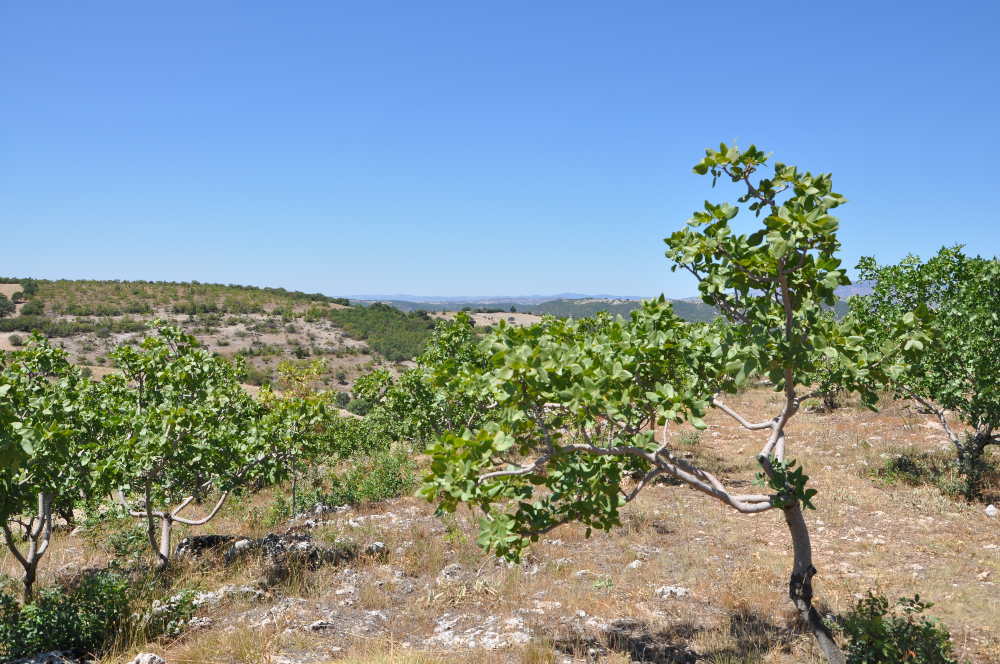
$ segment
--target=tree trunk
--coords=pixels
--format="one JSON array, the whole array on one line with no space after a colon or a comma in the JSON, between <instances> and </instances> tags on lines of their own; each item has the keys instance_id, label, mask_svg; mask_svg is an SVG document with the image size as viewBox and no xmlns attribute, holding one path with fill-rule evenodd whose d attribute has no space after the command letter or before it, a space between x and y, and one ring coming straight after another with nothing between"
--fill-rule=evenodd
<instances>
[{"instance_id":1,"label":"tree trunk","mask_svg":"<svg viewBox=\"0 0 1000 664\"><path fill-rule=\"evenodd\" d=\"M783 511L792 539L794 551L794 564L789 586L789 597L795 605L802 620L807 624L817 640L826 660L831 664L845 664L845 658L823 620L811 603L813 593L811 580L817 571L812 564L811 555L811 547L808 530L799 503Z\"/></svg>"},{"instance_id":2,"label":"tree trunk","mask_svg":"<svg viewBox=\"0 0 1000 664\"><path fill-rule=\"evenodd\" d=\"M161 534L156 566L156 571L162 573L168 568L171 549L172 520L168 515L161 519Z\"/></svg>"},{"instance_id":3,"label":"tree trunk","mask_svg":"<svg viewBox=\"0 0 1000 664\"><path fill-rule=\"evenodd\" d=\"M29 546L27 554L23 555L17 547L7 523L3 523L2 528L7 546L11 553L24 569L22 580L22 599L25 605L31 602L33 595L33 585L36 580L38 563L46 551L51 540L51 498L41 492L38 496L38 514L29 525L27 535Z\"/></svg>"},{"instance_id":4,"label":"tree trunk","mask_svg":"<svg viewBox=\"0 0 1000 664\"><path fill-rule=\"evenodd\" d=\"M169 562L171 543L171 537L172 521L169 512L152 514L147 517L147 535L152 548L156 557L155 569L159 574L167 569ZM155 531L155 522L159 518L161 531L159 543L157 541Z\"/></svg>"},{"instance_id":5,"label":"tree trunk","mask_svg":"<svg viewBox=\"0 0 1000 664\"><path fill-rule=\"evenodd\" d=\"M291 462L292 475L291 502L290 516L294 519L297 515L296 510L297 510L296 501L297 479L295 462L295 458L293 455Z\"/></svg>"}]
</instances>

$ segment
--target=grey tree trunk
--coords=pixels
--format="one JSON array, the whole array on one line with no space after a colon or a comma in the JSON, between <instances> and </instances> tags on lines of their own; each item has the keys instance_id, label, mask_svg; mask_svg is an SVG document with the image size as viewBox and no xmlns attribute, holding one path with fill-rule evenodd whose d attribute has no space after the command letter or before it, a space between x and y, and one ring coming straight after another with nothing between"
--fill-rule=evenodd
<instances>
[{"instance_id":1,"label":"grey tree trunk","mask_svg":"<svg viewBox=\"0 0 1000 664\"><path fill-rule=\"evenodd\" d=\"M22 599L25 604L30 603L33 597L33 585L37 578L37 566L47 549L51 540L51 497L41 492L38 496L38 513L29 524L27 535L29 547L26 554L22 554L14 541L12 533L8 524L4 523L2 527L7 547L25 571L22 577Z\"/></svg>"},{"instance_id":2,"label":"grey tree trunk","mask_svg":"<svg viewBox=\"0 0 1000 664\"><path fill-rule=\"evenodd\" d=\"M789 595L803 621L807 624L814 635L827 661L833 664L845 664L845 657L837 645L832 634L811 602L813 595L811 580L817 571L812 564L811 545L808 530L800 507L797 502L793 507L784 510L785 519L792 538L794 553L793 568L789 586Z\"/></svg>"}]
</instances>

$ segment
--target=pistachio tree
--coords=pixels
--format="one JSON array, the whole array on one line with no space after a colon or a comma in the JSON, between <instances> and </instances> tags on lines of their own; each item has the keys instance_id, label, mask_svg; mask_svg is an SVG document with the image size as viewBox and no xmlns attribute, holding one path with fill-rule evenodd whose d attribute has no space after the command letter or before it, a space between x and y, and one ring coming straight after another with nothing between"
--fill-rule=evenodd
<instances>
[{"instance_id":1,"label":"pistachio tree","mask_svg":"<svg viewBox=\"0 0 1000 664\"><path fill-rule=\"evenodd\" d=\"M116 435L111 438L105 449L109 470L118 486L116 497L132 516L146 521L149 542L156 556L156 567L160 572L168 567L171 553L171 534L174 523L201 526L217 515L230 494L252 480L272 478L284 452L280 437L262 435L258 426L263 410L242 388L236 370L225 360L200 347L193 336L157 321L155 335L145 339L140 347L122 346L112 354L123 374L106 376L101 386L107 400L114 404ZM206 515L198 518L181 516L190 505L211 492L216 496ZM159 540L156 533L157 523L160 527Z\"/></svg>"},{"instance_id":2,"label":"pistachio tree","mask_svg":"<svg viewBox=\"0 0 1000 664\"><path fill-rule=\"evenodd\" d=\"M280 451L274 459L283 463L273 465L270 481L277 482L291 475L292 485L292 511L297 510L297 484L298 474L296 464L315 459L321 447L318 428L330 417L336 417L328 403L328 394L316 392L312 387L313 383L325 369L325 360L318 360L305 366L284 362L279 365L278 370L286 389L278 394L269 387L264 387L260 394L260 401L266 412L257 427L258 434L272 441L272 449Z\"/></svg>"},{"instance_id":3,"label":"pistachio tree","mask_svg":"<svg viewBox=\"0 0 1000 664\"><path fill-rule=\"evenodd\" d=\"M873 281L873 294L850 298L853 315L872 329L875 342L883 342L912 310L925 305L935 314L930 328L934 341L913 362L910 370L895 377L891 384L899 397L910 398L937 418L956 450L958 459L966 472L973 472L987 445L1000 444L1000 282L1000 259L967 256L959 246L941 250L925 263L915 256L909 256L898 264L879 266L872 257L863 258L858 266L860 277ZM948 420L948 412L954 413L967 430L954 430Z\"/></svg>"},{"instance_id":4,"label":"pistachio tree","mask_svg":"<svg viewBox=\"0 0 1000 664\"><path fill-rule=\"evenodd\" d=\"M775 162L773 177L757 177L768 157L752 146L744 152L724 145L717 151L709 150L694 172L730 180L744 189L739 201L763 219L762 227L749 235L735 233L730 226L740 207L709 203L666 241L673 268L689 271L697 280L703 301L721 310L729 325L687 324L662 299L647 302L626 321L603 315L579 321L547 320L524 329L501 325L480 344L486 363L445 362L446 369L428 372L427 381L442 395L438 400L482 404L492 415L477 422L449 421L430 449L433 460L423 493L445 513L464 503L482 508L480 544L512 559L543 534L571 521L606 531L620 524L620 511L659 475L669 475L742 514L782 510L794 553L788 596L831 663L845 659L812 602L814 567L803 509L815 509L816 490L808 487L808 476L790 455L786 427L805 400L835 388L859 392L864 402L874 408L878 386L907 369L908 341L921 336L922 316L912 316L894 328L891 343L874 350L866 342L868 334L851 316L837 322L823 310L836 304L835 288L850 283L836 256L838 221L829 211L846 201L833 191L830 174L813 175ZM701 429L707 408L718 409L749 430L767 434L758 455L757 493L731 493L723 480L677 455L665 428L686 422ZM753 375L766 375L783 398L771 418L751 422L723 399Z\"/></svg>"},{"instance_id":5,"label":"pistachio tree","mask_svg":"<svg viewBox=\"0 0 1000 664\"><path fill-rule=\"evenodd\" d=\"M51 542L53 502L71 501L80 495L97 491L100 480L95 449L101 425L92 385L71 363L65 351L50 347L44 337L34 334L22 350L0 354L0 517L5 543L11 555L23 568L22 584L24 602L30 601L39 563L47 551ZM25 539L26 550L19 543L15 531Z\"/></svg>"},{"instance_id":6,"label":"pistachio tree","mask_svg":"<svg viewBox=\"0 0 1000 664\"><path fill-rule=\"evenodd\" d=\"M458 312L452 322L439 321L423 351L415 360L416 365L394 380L389 370L379 369L359 378L353 388L355 395L371 403L373 407L365 419L388 440L428 441L450 429L480 426L490 414L489 404L483 401L474 393L446 392L436 388L429 377L439 381L467 366L486 367L489 355L480 348L471 317L464 312Z\"/></svg>"}]
</instances>

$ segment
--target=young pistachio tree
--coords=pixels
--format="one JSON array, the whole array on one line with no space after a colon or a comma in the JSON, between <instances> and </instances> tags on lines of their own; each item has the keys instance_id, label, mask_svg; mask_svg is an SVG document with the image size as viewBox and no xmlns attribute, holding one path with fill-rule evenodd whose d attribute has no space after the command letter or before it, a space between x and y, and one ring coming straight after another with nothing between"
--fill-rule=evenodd
<instances>
[{"instance_id":1,"label":"young pistachio tree","mask_svg":"<svg viewBox=\"0 0 1000 664\"><path fill-rule=\"evenodd\" d=\"M50 347L43 336L33 335L24 350L0 354L0 522L7 548L24 570L22 578L24 603L31 601L39 562L47 551L51 540L53 503L60 500L71 501L80 495L94 493L100 480L96 465L95 448L100 422L92 408L96 405L92 383L68 362L68 353ZM14 531L19 526L28 545L26 550L21 550Z\"/></svg>"},{"instance_id":2,"label":"young pistachio tree","mask_svg":"<svg viewBox=\"0 0 1000 664\"><path fill-rule=\"evenodd\" d=\"M774 178L751 181L767 158L752 146L745 152L723 146L719 152L710 150L694 171L727 177L747 188L740 202L751 202L750 209L765 216L762 229L748 236L734 234L729 224L740 208L707 203L684 228L667 239L667 256L698 279L703 300L719 308L730 325L686 324L663 299L644 302L628 322L602 315L576 322L548 320L526 329L501 326L480 347L491 356L485 366L465 364L431 374L429 381L444 395L462 395L490 408L493 416L479 427L453 422L430 449L433 459L424 494L448 512L462 502L482 507L480 544L512 558L541 535L569 521L607 530L619 524L619 511L659 475L668 474L743 514L782 510L794 551L788 594L830 663L845 659L812 602L814 569L803 507L812 509L815 490L807 487L808 478L789 456L786 427L804 400L833 387L859 391L867 404L874 405L876 386L905 370L906 338L920 334L915 317L895 330L896 342L879 351L866 350L866 335L851 318L838 322L821 309L835 305L834 288L849 283L836 257L838 221L828 211L845 201L831 190L830 175L814 176L776 162ZM759 494L733 494L718 477L676 456L665 433L658 441L654 429L687 420L699 429L707 407L715 407L748 429L768 434L757 457ZM766 374L784 398L772 417L751 423L722 400L752 374ZM819 374L825 378L819 391L810 384ZM637 473L642 478L632 485L626 478Z\"/></svg>"},{"instance_id":3,"label":"young pistachio tree","mask_svg":"<svg viewBox=\"0 0 1000 664\"><path fill-rule=\"evenodd\" d=\"M124 345L112 354L123 375L106 377L101 385L107 399L115 404L117 433L104 450L118 488L116 497L132 516L146 521L149 542L157 558L156 567L159 572L167 568L171 553L171 532L174 524L203 525L216 516L231 493L254 479L272 477L284 451L278 438L260 434L258 424L263 413L260 405L253 401L239 383L236 371L227 361L198 346L194 337L161 322L155 322L157 335L146 339L139 349ZM201 519L181 516L185 509L213 489L218 496L213 507ZM156 536L157 521L160 526L159 542Z\"/></svg>"},{"instance_id":4,"label":"young pistachio tree","mask_svg":"<svg viewBox=\"0 0 1000 664\"><path fill-rule=\"evenodd\" d=\"M281 363L277 369L287 388L280 394L265 386L260 392L260 401L267 413L261 418L258 432L273 441L272 448L281 451L278 459L283 463L274 466L270 482L280 481L290 475L292 480L292 511L294 516L297 509L297 462L313 459L319 450L319 440L317 428L330 417L335 417L328 407L326 393L317 394L311 385L326 368L325 360L317 360L306 366L298 366L288 362Z\"/></svg>"},{"instance_id":5,"label":"young pistachio tree","mask_svg":"<svg viewBox=\"0 0 1000 664\"><path fill-rule=\"evenodd\" d=\"M874 281L874 292L867 296L850 298L852 314L874 330L876 342L891 334L908 312L926 304L933 312L933 344L913 362L912 368L891 381L898 396L912 399L937 417L956 450L959 463L967 473L975 473L977 463L987 445L1000 444L1000 283L1000 259L965 256L960 247L941 248L936 256L924 263L912 255L896 265L879 266L873 258L863 258L858 267L861 278ZM955 413L970 431L953 431L947 419L947 410Z\"/></svg>"},{"instance_id":6,"label":"young pistachio tree","mask_svg":"<svg viewBox=\"0 0 1000 664\"><path fill-rule=\"evenodd\" d=\"M389 371L382 369L370 373L356 380L353 390L358 397L366 400L374 406L365 419L376 429L390 440L425 441L430 440L450 429L481 426L490 411L487 404L482 403L475 394L444 393L434 387L428 376L440 379L468 366L486 367L489 355L480 349L472 319L464 312L458 312L453 322L439 322L420 356L415 359L417 366L406 371L394 381Z\"/></svg>"}]
</instances>

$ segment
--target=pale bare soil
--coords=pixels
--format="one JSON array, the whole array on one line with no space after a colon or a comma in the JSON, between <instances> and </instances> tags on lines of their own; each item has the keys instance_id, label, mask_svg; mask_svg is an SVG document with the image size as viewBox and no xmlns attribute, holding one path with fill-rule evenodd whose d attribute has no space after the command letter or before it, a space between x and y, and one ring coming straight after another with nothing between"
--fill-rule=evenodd
<instances>
[{"instance_id":1,"label":"pale bare soil","mask_svg":"<svg viewBox=\"0 0 1000 664\"><path fill-rule=\"evenodd\" d=\"M261 602L240 602L202 609L197 616L213 619L208 626L188 630L180 639L131 646L104 659L123 663L140 650L158 651L170 662L298 662L343 659L350 662L541 662L627 661L820 663L813 639L802 632L786 594L792 554L781 512L743 516L688 488L665 483L654 486L623 511L623 528L585 538L581 528L566 526L531 548L521 565L507 565L483 554L474 543L479 529L468 510L438 520L430 504L410 497L318 517L315 528L301 520L270 529L261 524L272 497L269 491L229 504L222 516L198 532L256 536L293 527L327 543L350 540L362 547L379 540L388 547L385 559L362 556L350 564L300 571L288 579L264 583L259 562L225 566L217 554L180 564L169 582L178 587L198 583L205 591L240 582L266 590ZM945 498L936 487L884 483L869 472L903 449L939 451L946 443L938 427L899 404L888 403L878 415L848 405L830 414L800 414L789 429L789 455L803 463L817 490L816 511L807 513L814 546L816 601L824 613L841 616L870 588L894 598L917 593L937 604L931 611L950 627L957 655L974 663L1000 662L1000 594L993 581L1000 572L1000 534L997 521L983 515L984 505ZM733 486L748 486L755 475L752 456L762 445L761 436L738 429L720 412L712 411L700 443L677 446ZM60 533L42 565L41 582L107 561L107 553L91 547L79 537ZM768 389L758 388L729 399L731 405L760 420L772 412L777 399ZM690 595L657 598L657 587L684 587ZM18 567L9 556L0 556L0 571L15 575ZM451 564L462 565L449 582L438 575Z\"/></svg>"},{"instance_id":2,"label":"pale bare soil","mask_svg":"<svg viewBox=\"0 0 1000 664\"><path fill-rule=\"evenodd\" d=\"M157 317L181 326L186 332L194 335L204 347L223 356L233 356L240 350L271 348L278 352L249 357L246 361L255 368L272 374L276 378L275 368L283 360L298 361L293 353L298 346L311 349L307 361L323 359L327 367L323 388L350 391L356 378L376 368L387 368L396 376L410 363L396 366L374 354L365 354L366 342L345 337L339 329L322 319L312 323L299 319L289 324L265 315L220 316L220 324L208 327L191 323L189 316L173 314L161 308L151 315L131 317L140 320L152 320ZM72 363L90 367L96 379L116 371L110 361L110 353L121 344L144 337L142 333L114 334L103 337L91 333L49 340L51 344L68 350ZM261 332L251 329L256 325L276 321L276 329ZM7 333L0 336L0 349L12 350ZM49 315L55 320L75 320L75 316ZM347 376L342 383L335 379L336 372L343 370ZM259 388L248 384L247 389L255 394ZM225 322L232 318L239 320L234 325ZM28 335L19 333L23 340ZM342 308L339 304L330 307Z\"/></svg>"},{"instance_id":3,"label":"pale bare soil","mask_svg":"<svg viewBox=\"0 0 1000 664\"><path fill-rule=\"evenodd\" d=\"M0 284L0 292L8 298L8 299L15 293L23 290L21 284Z\"/></svg>"},{"instance_id":4,"label":"pale bare soil","mask_svg":"<svg viewBox=\"0 0 1000 664\"><path fill-rule=\"evenodd\" d=\"M511 325L522 326L534 324L541 321L543 317L535 315L522 313L497 312L495 313L471 313L467 314L474 320L476 328L481 328L498 325L501 319ZM443 314L431 311L430 315L434 318L440 318L446 320L454 320L455 316L454 312Z\"/></svg>"}]
</instances>

